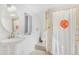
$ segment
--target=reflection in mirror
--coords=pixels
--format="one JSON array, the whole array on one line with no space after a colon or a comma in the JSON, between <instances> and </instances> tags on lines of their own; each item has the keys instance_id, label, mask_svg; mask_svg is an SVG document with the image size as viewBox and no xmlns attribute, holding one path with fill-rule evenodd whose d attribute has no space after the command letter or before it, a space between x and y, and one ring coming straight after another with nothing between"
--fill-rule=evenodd
<instances>
[{"instance_id":1,"label":"reflection in mirror","mask_svg":"<svg viewBox=\"0 0 79 59\"><path fill-rule=\"evenodd\" d=\"M25 17L25 27L24 34L29 34L30 35L32 31L32 16L26 13L24 13Z\"/></svg>"},{"instance_id":2,"label":"reflection in mirror","mask_svg":"<svg viewBox=\"0 0 79 59\"><path fill-rule=\"evenodd\" d=\"M16 7L13 5L7 4L9 5L3 5L3 7L1 15L1 23L4 29L9 33L9 37L7 38L14 38L17 32L16 29L17 31L17 23L16 22L20 21L18 20L18 16L16 12Z\"/></svg>"}]
</instances>

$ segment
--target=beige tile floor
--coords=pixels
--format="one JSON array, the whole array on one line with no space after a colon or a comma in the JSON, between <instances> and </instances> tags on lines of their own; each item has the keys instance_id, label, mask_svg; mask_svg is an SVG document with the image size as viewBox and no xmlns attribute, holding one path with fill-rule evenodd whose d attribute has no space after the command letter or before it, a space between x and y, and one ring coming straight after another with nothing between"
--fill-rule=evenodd
<instances>
[{"instance_id":1,"label":"beige tile floor","mask_svg":"<svg viewBox=\"0 0 79 59\"><path fill-rule=\"evenodd\" d=\"M33 51L29 54L32 55L46 55L45 52L45 51L36 50L34 51Z\"/></svg>"},{"instance_id":2,"label":"beige tile floor","mask_svg":"<svg viewBox=\"0 0 79 59\"><path fill-rule=\"evenodd\" d=\"M32 51L29 55L53 55L49 53L47 53L44 51L38 50L34 50L36 51Z\"/></svg>"}]
</instances>

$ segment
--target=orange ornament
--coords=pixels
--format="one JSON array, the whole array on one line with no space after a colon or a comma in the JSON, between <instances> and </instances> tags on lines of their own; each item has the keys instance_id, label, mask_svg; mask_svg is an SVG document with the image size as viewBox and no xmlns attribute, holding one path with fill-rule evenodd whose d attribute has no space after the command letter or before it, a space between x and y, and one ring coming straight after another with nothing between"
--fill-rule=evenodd
<instances>
[{"instance_id":1,"label":"orange ornament","mask_svg":"<svg viewBox=\"0 0 79 59\"><path fill-rule=\"evenodd\" d=\"M66 29L69 25L69 24L68 20L64 19L62 21L61 19L60 26L64 29Z\"/></svg>"}]
</instances>

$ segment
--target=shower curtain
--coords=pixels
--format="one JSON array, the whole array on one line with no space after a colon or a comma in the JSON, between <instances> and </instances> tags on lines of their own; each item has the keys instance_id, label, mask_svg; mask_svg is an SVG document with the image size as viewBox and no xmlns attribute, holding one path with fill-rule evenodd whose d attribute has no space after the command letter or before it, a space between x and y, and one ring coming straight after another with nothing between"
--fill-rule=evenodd
<instances>
[{"instance_id":1,"label":"shower curtain","mask_svg":"<svg viewBox=\"0 0 79 59\"><path fill-rule=\"evenodd\" d=\"M76 41L75 43L76 37L77 35L77 38L79 34L75 34L77 33L76 28L76 24L78 23L76 23L78 19L79 15L78 17L79 13L78 15L79 11L78 13L78 8L71 8L73 9L69 9L59 10L52 13L53 25L53 39L52 43L53 41L52 47L53 45L53 54L58 55L71 55L76 54L75 50L76 52L76 46L75 48L76 44L75 45ZM60 24L63 19L66 19L68 23L67 28L63 28Z\"/></svg>"}]
</instances>

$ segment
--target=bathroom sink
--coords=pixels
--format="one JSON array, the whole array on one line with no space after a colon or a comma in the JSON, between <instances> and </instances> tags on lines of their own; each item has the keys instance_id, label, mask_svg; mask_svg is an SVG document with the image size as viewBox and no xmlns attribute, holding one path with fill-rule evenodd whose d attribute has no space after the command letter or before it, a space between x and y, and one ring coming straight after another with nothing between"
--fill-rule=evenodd
<instances>
[{"instance_id":1,"label":"bathroom sink","mask_svg":"<svg viewBox=\"0 0 79 59\"><path fill-rule=\"evenodd\" d=\"M4 39L0 39L0 43L17 43L21 42L26 38L19 37L15 37L17 38L13 38L7 39L9 38Z\"/></svg>"}]
</instances>

